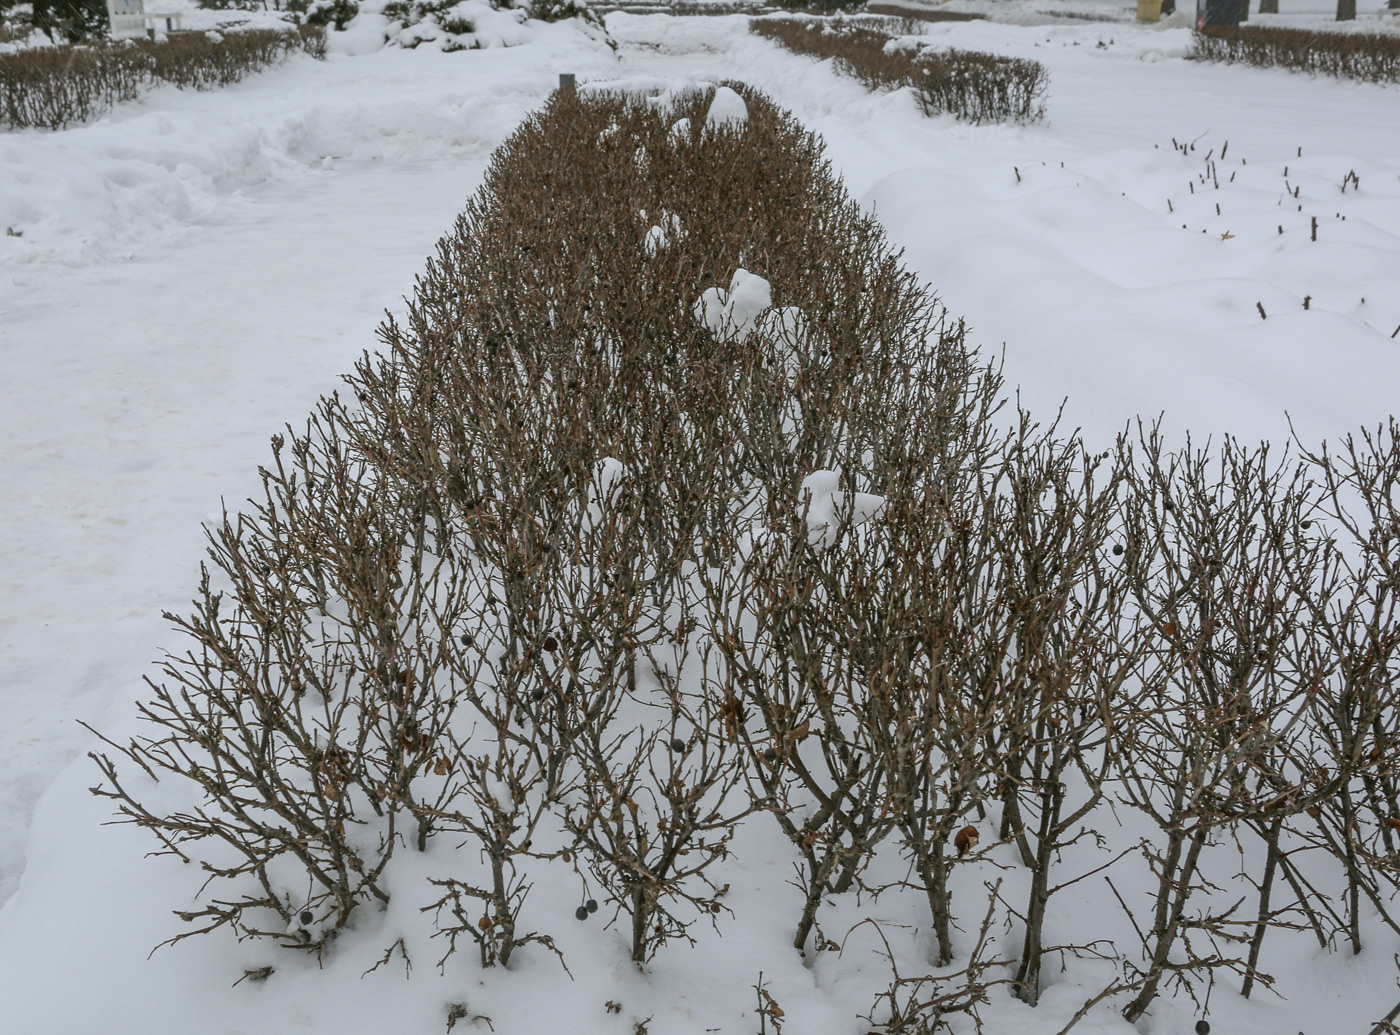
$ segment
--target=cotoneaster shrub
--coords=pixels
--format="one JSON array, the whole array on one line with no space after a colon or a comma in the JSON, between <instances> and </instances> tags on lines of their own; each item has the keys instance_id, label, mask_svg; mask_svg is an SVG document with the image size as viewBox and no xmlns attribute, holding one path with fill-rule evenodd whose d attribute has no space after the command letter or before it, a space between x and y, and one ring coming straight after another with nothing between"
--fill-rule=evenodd
<instances>
[{"instance_id":1,"label":"cotoneaster shrub","mask_svg":"<svg viewBox=\"0 0 1400 1035\"><path fill-rule=\"evenodd\" d=\"M233 83L300 50L319 58L325 54L324 29L316 25L286 30L252 30L223 33L187 33L162 41L141 40L58 47L34 47L0 55L0 119L15 129L36 127L56 129L98 117L118 103L135 99L152 84L162 82L195 89L213 89Z\"/></svg>"},{"instance_id":2,"label":"cotoneaster shrub","mask_svg":"<svg viewBox=\"0 0 1400 1035\"><path fill-rule=\"evenodd\" d=\"M1274 67L1370 82L1400 82L1400 36L1381 33L1336 33L1254 26L1204 28L1193 34L1192 57L1203 60L1246 63L1258 67Z\"/></svg>"},{"instance_id":3,"label":"cotoneaster shrub","mask_svg":"<svg viewBox=\"0 0 1400 1035\"><path fill-rule=\"evenodd\" d=\"M1271 985L1260 956L1265 940L1362 950L1364 916L1397 930L1400 711L1390 673L1400 651L1400 424L1298 459L1236 442L1171 451L1149 426L1096 453L1055 424L1003 408L1001 378L966 345L965 330L899 262L878 224L846 195L815 138L758 94L737 85L642 95L604 85L557 94L494 155L486 179L419 279L407 312L302 426L275 438L258 499L210 530L209 562L175 650L141 706L141 731L94 754L118 814L209 875L177 939L224 929L278 951L325 954L377 927L356 919L410 897L424 924L385 948L408 959L436 936L444 967L469 943L484 967L554 945L559 923L616 918L639 967L705 922L728 928L735 832L762 823L791 853L793 951L841 948L820 926L831 896L908 894L931 937L923 973L895 973L868 1020L886 1032L929 1033L976 1012L998 986L1036 1006L1049 961L1077 952L1112 964L1105 991L1134 1022L1171 983L1199 995L1219 980ZM1051 901L1089 878L1126 913L1136 941L1056 945ZM534 909L530 886L578 885L575 918ZM1025 879L954 895L992 866ZM904 879L871 887L870 863L893 855ZM994 953L987 932L1010 923L1017 939ZM1143 895L1115 898L1123 869Z\"/></svg>"},{"instance_id":4,"label":"cotoneaster shrub","mask_svg":"<svg viewBox=\"0 0 1400 1035\"><path fill-rule=\"evenodd\" d=\"M957 49L935 49L918 40L907 41L910 45L891 46L894 38L883 32L842 20L808 20L788 18L763 18L750 21L751 32L772 40L797 53L834 59L839 67L872 89L909 87L926 115L950 114L973 123L1010 121L1031 122L1044 118L1048 72L1037 62Z\"/></svg>"}]
</instances>

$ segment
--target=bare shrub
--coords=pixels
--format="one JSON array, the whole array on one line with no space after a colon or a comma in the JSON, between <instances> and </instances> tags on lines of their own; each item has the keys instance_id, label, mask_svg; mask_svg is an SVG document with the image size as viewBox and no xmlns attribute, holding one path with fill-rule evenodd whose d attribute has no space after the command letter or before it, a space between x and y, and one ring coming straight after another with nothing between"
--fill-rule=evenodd
<instances>
[{"instance_id":1,"label":"bare shrub","mask_svg":"<svg viewBox=\"0 0 1400 1035\"><path fill-rule=\"evenodd\" d=\"M132 100L159 81L196 89L210 89L229 85L302 49L318 59L325 54L325 27L303 26L294 30L247 30L214 37L204 33L184 33L161 42L147 40L97 43L91 45L30 48L0 56L0 117L13 128L61 128L98 117L119 103Z\"/></svg>"},{"instance_id":2,"label":"bare shrub","mask_svg":"<svg viewBox=\"0 0 1400 1035\"><path fill-rule=\"evenodd\" d=\"M709 90L641 98L585 86L557 94L494 155L484 183L420 277L408 309L300 433L276 439L261 498L211 532L210 564L190 616L173 619L189 641L152 684L141 734L95 755L117 811L210 875L181 938L222 928L319 953L364 907L379 908L410 852L447 962L469 942L485 965L509 966L521 946L555 946L527 907L531 882L566 865L582 886L582 921L607 902L637 964L726 910L725 864L739 825L766 811L790 844L799 875L794 944L811 947L823 896L868 888L868 864L879 851L903 853L909 887L929 905L933 963L953 974L899 974L873 1011L889 1031L931 1032L977 1010L998 983L1036 1004L1047 952L1112 956L1121 972L1073 1018L1123 992L1136 1019L1173 977L1185 986L1232 971L1251 989L1269 931L1360 944L1359 913L1369 903L1386 923L1399 876L1395 713L1398 433L1394 426L1293 463L1227 439L1216 451L1168 450L1154 430L1103 454L1020 411L1001 418L1002 377L967 346L965 329L900 264L877 223L847 196L814 137L760 96L733 83L748 107L742 126L709 124ZM1045 920L1050 897L1139 849L1155 881L1144 901L1122 902L1142 945L1060 946ZM986 914L967 915L948 891L963 865L1015 865L1030 877L1024 907L990 887ZM1118 803L1146 816L1153 836L1071 869L1061 859ZM993 960L989 930L1018 916L1025 926L1016 960ZM1294 857L1302 849L1336 858L1336 885L1316 887ZM1215 867L1229 840L1245 894L1224 899ZM956 933L981 916L980 935L960 947Z\"/></svg>"},{"instance_id":3,"label":"bare shrub","mask_svg":"<svg viewBox=\"0 0 1400 1035\"><path fill-rule=\"evenodd\" d=\"M1400 38L1384 33L1335 33L1271 27L1240 26L1204 28L1193 33L1192 57L1202 60L1240 62L1257 67L1280 67L1292 70L1372 82L1400 82Z\"/></svg>"},{"instance_id":4,"label":"bare shrub","mask_svg":"<svg viewBox=\"0 0 1400 1035\"><path fill-rule=\"evenodd\" d=\"M980 1007L990 1002L990 990L996 986L1012 984L1015 980L1001 975L1012 960L987 957L994 940L991 936L1002 881L998 880L994 885L988 885L988 903L974 943L968 954L968 965L960 971L946 974L902 976L886 943L886 951L894 975L890 988L876 997L874 1008L864 1019L880 1026L887 1035L932 1035L937 1031L955 1031L948 1019L970 1015L977 1031L981 1031Z\"/></svg>"},{"instance_id":5,"label":"bare shrub","mask_svg":"<svg viewBox=\"0 0 1400 1035\"><path fill-rule=\"evenodd\" d=\"M865 5L864 10L869 13L892 16L908 20L927 22L960 22L985 19L985 15L975 13L946 11L937 9L921 9L875 3Z\"/></svg>"},{"instance_id":6,"label":"bare shrub","mask_svg":"<svg viewBox=\"0 0 1400 1035\"><path fill-rule=\"evenodd\" d=\"M443 758L439 745L452 719L459 687L447 642L461 622L465 588L450 568L427 551L421 520L399 506L392 482L352 456L340 431L349 418L336 400L325 400L303 436L273 438L274 468L263 471L264 497L251 513L228 518L211 536L210 557L222 586L206 571L193 616L170 619L195 642L190 650L165 662L162 683L149 682L154 698L139 709L156 731L112 748L150 778L190 782L201 800L166 813L148 807L106 754L95 755L109 786L94 791L115 799L124 818L154 832L167 851L188 860L196 853L216 889L203 907L180 915L202 925L171 940L228 926L240 935L277 938L318 950L345 926L362 902L388 900L381 878L401 842L423 849L454 783L453 760ZM231 898L216 897L227 883L241 890L250 876L256 890Z\"/></svg>"},{"instance_id":7,"label":"bare shrub","mask_svg":"<svg viewBox=\"0 0 1400 1035\"><path fill-rule=\"evenodd\" d=\"M890 47L891 36L837 20L755 19L750 22L751 32L777 42L797 53L835 59L840 67L872 89L910 87L925 115L949 114L972 123L1009 121L1030 122L1043 118L1048 72L1037 62L951 48L935 50L916 40L914 47Z\"/></svg>"},{"instance_id":8,"label":"bare shrub","mask_svg":"<svg viewBox=\"0 0 1400 1035\"><path fill-rule=\"evenodd\" d=\"M1316 682L1309 696L1310 782L1323 791L1306 814L1303 841L1324 847L1345 867L1345 936L1355 954L1362 950L1360 923L1362 896L1392 930L1397 926L1390 902L1400 882L1400 775L1395 760L1400 738L1400 708L1392 675L1400 648L1400 494L1400 429L1393 420L1386 426L1345 438L1334 455L1325 449L1304 454L1322 487L1322 498L1302 534L1329 544L1339 532L1343 538L1333 592L1308 587L1310 633L1329 662L1327 677Z\"/></svg>"},{"instance_id":9,"label":"bare shrub","mask_svg":"<svg viewBox=\"0 0 1400 1035\"><path fill-rule=\"evenodd\" d=\"M1203 852L1215 836L1241 822L1268 820L1272 812L1313 807L1326 792L1305 780L1309 764L1299 742L1311 693L1330 668L1311 636L1310 591L1327 595L1337 572L1329 543L1299 534L1316 498L1303 468L1225 439L1216 457L1189 449L1166 455L1156 434L1147 434L1139 465L1130 450L1122 463L1132 478L1124 504L1125 565L1135 613L1155 640L1152 662L1118 714L1123 743L1121 794L1157 824L1165 840L1144 850L1160 882L1150 920L1141 926L1147 963L1135 969L1140 989L1124 1012L1130 1021L1142 1015L1168 974L1187 982L1191 973L1223 968L1252 974L1238 954L1249 919L1233 917L1240 904L1188 917L1187 902L1204 889Z\"/></svg>"}]
</instances>

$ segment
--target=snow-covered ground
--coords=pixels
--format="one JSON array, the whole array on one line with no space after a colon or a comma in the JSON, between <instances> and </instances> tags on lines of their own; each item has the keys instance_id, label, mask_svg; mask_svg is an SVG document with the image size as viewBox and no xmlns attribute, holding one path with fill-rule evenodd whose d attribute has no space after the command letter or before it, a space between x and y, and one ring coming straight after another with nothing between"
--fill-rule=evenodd
<instances>
[{"instance_id":1,"label":"snow-covered ground","mask_svg":"<svg viewBox=\"0 0 1400 1035\"><path fill-rule=\"evenodd\" d=\"M785 945L789 908L757 890L781 886L787 858L767 839L740 843L731 937L660 954L649 981L631 972L618 946L598 947L596 926L557 924L574 982L545 956L490 984L457 962L439 979L430 960L417 960L411 995L399 969L356 980L392 937L318 975L283 958L284 979L228 987L268 949L187 943L144 957L179 925L168 916L199 879L138 855L151 846L136 831L100 827L109 809L85 790L96 781L78 719L103 727L125 722L159 651L174 644L160 612L182 609L195 587L204 521L253 492L269 435L298 420L367 347L383 309L397 307L434 243L479 181L488 154L566 71L588 80L636 73L751 82L822 135L851 192L873 206L907 258L988 351L1005 350L1008 379L1031 409L1048 414L1066 398L1068 419L1102 443L1135 418L1164 414L1167 431L1285 440L1289 418L1306 444L1389 417L1400 382L1400 89L1187 62L1185 29L1065 20L1058 24L941 23L926 30L937 42L1036 58L1051 70L1047 121L1031 127L974 127L922 117L906 94L872 95L825 64L789 55L746 34L744 18L679 19L615 15L607 20L621 55L561 25L525 48L452 54L390 50L298 60L220 93L158 91L88 127L0 136L0 273L0 829L0 965L0 1032L440 1031L447 1004L463 998L507 1035L532 1030L623 1032L651 1016L651 1032L757 1031L752 986L761 968L794 1033L856 1033L879 977L866 949L804 966ZM1396 999L1391 949L1380 937L1364 959L1292 957L1269 960L1291 1000L1212 1001L1217 1032L1365 1032ZM1082 999L1073 972L1036 1015L1017 1007L988 1013L988 1031L1056 1031ZM1191 1008L1163 1002L1144 1031L1188 1032ZM572 918L573 890L538 887L531 906ZM1069 930L1093 930L1093 902L1058 920ZM1283 0L1284 18L1305 19L1324 6ZM1107 1012L1078 1030L1128 1031ZM860 915L849 902L832 910L841 932Z\"/></svg>"}]
</instances>

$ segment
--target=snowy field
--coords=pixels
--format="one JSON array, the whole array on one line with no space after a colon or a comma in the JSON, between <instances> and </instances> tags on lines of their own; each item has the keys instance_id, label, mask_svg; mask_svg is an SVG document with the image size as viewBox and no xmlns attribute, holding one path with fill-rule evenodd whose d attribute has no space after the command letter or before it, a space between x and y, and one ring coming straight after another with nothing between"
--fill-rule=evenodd
<instances>
[{"instance_id":1,"label":"snowy field","mask_svg":"<svg viewBox=\"0 0 1400 1035\"><path fill-rule=\"evenodd\" d=\"M1234 436L1316 445L1393 414L1400 373L1400 88L1316 80L1281 72L1189 63L1186 29L1048 19L1055 24L940 23L926 32L940 43L1039 59L1051 70L1046 122L1031 127L974 127L922 116L906 93L873 95L826 64L788 54L747 34L745 19L613 15L607 20L619 53L562 25L523 48L449 54L342 45L323 64L304 58L218 93L160 90L85 128L0 135L0 406L0 901L0 1033L109 1033L441 1031L447 1003L465 1000L504 1034L551 1032L757 1032L752 985L759 970L787 1014L788 1034L862 1035L878 960L855 949L804 967L786 943L787 909L753 890L781 886L788 859L769 839L739 845L733 906L744 922L724 940L703 932L696 950L664 950L645 981L595 926L555 924L573 982L545 955L488 984L455 963L440 977L430 958L358 979L393 937L314 974L314 963L279 961L287 979L229 987L270 950L211 939L146 954L180 927L168 914L198 888L198 877L139 857L150 845L137 831L107 827L81 721L123 731L159 652L175 645L160 613L184 609L196 584L205 523L253 492L270 435L300 419L366 348L385 309L399 308L425 258L479 181L490 153L567 71L586 81L638 74L750 82L825 138L834 165L984 350L1005 353L1008 382L1032 410L1049 417L1064 400L1067 420L1103 444L1136 419L1162 416L1170 439ZM1362 959L1282 953L1267 962L1291 998L1244 1001L1222 986L1210 1006L1216 1033L1365 1033L1398 999L1391 945L1377 932ZM1056 1032L1092 990L1071 971L1035 1014L1012 1002L986 1013L987 1032ZM1163 1000L1140 1029L1162 1035L1191 1031L1190 1001ZM1121 925L1088 900L1056 920L1068 936ZM538 887L531 906L572 918L571 889ZM1105 1008L1075 1029L1099 1034L1132 1030ZM1289 23L1323 16L1317 3L1282 3ZM834 906L830 925L843 931L862 914L850 902Z\"/></svg>"}]
</instances>

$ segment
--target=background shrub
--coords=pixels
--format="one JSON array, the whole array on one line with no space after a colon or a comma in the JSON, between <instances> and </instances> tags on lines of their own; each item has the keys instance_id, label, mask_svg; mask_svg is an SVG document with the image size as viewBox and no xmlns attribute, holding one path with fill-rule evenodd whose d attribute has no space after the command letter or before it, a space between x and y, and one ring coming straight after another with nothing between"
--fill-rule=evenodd
<instances>
[{"instance_id":1,"label":"background shrub","mask_svg":"<svg viewBox=\"0 0 1400 1035\"><path fill-rule=\"evenodd\" d=\"M897 260L877 223L846 195L815 138L760 96L737 85L640 97L599 86L558 93L493 156L485 182L418 280L409 309L299 431L275 438L259 501L211 530L210 563L189 616L172 618L189 638L151 685L138 735L95 756L119 813L210 874L181 937L221 928L315 953L412 880L431 887L429 912L449 956L469 939L489 967L528 943L552 948L547 917L526 924L525 891L551 865L581 886L578 920L608 909L630 929L630 957L640 965L701 922L726 922L726 861L738 824L772 823L792 849L794 946L830 950L819 921L831 895L907 890L929 909L928 972L899 974L871 1012L884 1031L928 1035L1005 983L1030 1006L1040 1001L1044 960L1071 952L1113 962L1112 994L1135 1021L1167 987L1199 997L1233 974L1243 994L1273 979L1258 967L1267 938L1362 951L1364 916L1400 934L1400 765L1400 423L1300 458L1226 439L1212 450L1167 448L1155 427L1128 429L1106 452L1004 404L999 371L980 362L959 324ZM1116 943L1049 944L1051 899L1088 878L1126 913ZM900 856L898 884L868 887L869 862L881 852ZM1015 959L992 958L987 931L1006 922L1019 934ZM1021 870L1014 899L999 879L976 891L982 863ZM1137 896L1118 896L1118 870L1131 867Z\"/></svg>"},{"instance_id":2,"label":"background shrub","mask_svg":"<svg viewBox=\"0 0 1400 1035\"><path fill-rule=\"evenodd\" d=\"M109 32L108 14L104 0L32 0L32 24L40 29L52 40L61 39L69 43L106 38Z\"/></svg>"},{"instance_id":3,"label":"background shrub","mask_svg":"<svg viewBox=\"0 0 1400 1035\"><path fill-rule=\"evenodd\" d=\"M1192 57L1202 60L1246 63L1258 67L1274 67L1372 82L1400 82L1400 38L1393 34L1369 33L1335 33L1267 27L1242 26L1205 28L1194 33Z\"/></svg>"},{"instance_id":4,"label":"background shrub","mask_svg":"<svg viewBox=\"0 0 1400 1035\"><path fill-rule=\"evenodd\" d=\"M337 31L344 30L349 21L358 15L360 7L354 0L286 0L286 9L300 16L303 24L314 26L332 25Z\"/></svg>"},{"instance_id":5,"label":"background shrub","mask_svg":"<svg viewBox=\"0 0 1400 1035\"><path fill-rule=\"evenodd\" d=\"M1029 122L1043 118L1048 72L1037 62L957 49L936 50L917 42L909 47L892 48L890 35L842 20L808 21L786 18L751 20L750 31L779 43L797 53L834 59L839 67L872 89L909 87L926 115L948 114L973 123L1006 121Z\"/></svg>"},{"instance_id":6,"label":"background shrub","mask_svg":"<svg viewBox=\"0 0 1400 1035\"><path fill-rule=\"evenodd\" d=\"M888 15L910 20L930 22L985 20L985 15L975 13L916 8L876 3L867 3L862 10L874 14Z\"/></svg>"},{"instance_id":7,"label":"background shrub","mask_svg":"<svg viewBox=\"0 0 1400 1035\"><path fill-rule=\"evenodd\" d=\"M325 29L319 25L287 30L248 30L223 34L183 33L161 41L142 40L51 48L30 48L0 56L0 117L13 128L60 128L100 116L117 103L136 99L144 88L162 81L184 88L211 89L228 85L281 60L298 49L319 58L325 54Z\"/></svg>"}]
</instances>

